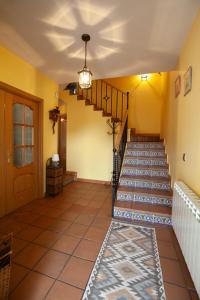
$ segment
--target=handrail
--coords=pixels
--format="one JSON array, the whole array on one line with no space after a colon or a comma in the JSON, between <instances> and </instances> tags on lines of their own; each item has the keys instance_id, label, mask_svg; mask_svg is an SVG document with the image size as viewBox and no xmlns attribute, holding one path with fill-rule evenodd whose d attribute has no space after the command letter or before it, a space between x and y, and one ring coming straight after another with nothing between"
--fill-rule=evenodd
<instances>
[{"instance_id":1,"label":"handrail","mask_svg":"<svg viewBox=\"0 0 200 300\"><path fill-rule=\"evenodd\" d=\"M125 114L125 116L123 120L121 128L119 134L117 136L115 143L115 148L118 152L119 150L119 149L121 141L124 131L124 130L128 116L128 109Z\"/></svg>"},{"instance_id":2,"label":"handrail","mask_svg":"<svg viewBox=\"0 0 200 300\"><path fill-rule=\"evenodd\" d=\"M107 85L116 90L117 90L123 94L126 95L126 92L123 91L111 84L105 80L101 79L98 80L101 80L103 82Z\"/></svg>"}]
</instances>

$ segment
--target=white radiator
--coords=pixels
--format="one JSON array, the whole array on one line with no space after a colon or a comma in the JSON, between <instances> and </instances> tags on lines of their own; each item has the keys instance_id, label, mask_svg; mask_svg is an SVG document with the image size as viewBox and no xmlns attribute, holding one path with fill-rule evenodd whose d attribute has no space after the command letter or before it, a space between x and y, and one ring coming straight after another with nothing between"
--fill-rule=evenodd
<instances>
[{"instance_id":1,"label":"white radiator","mask_svg":"<svg viewBox=\"0 0 200 300\"><path fill-rule=\"evenodd\" d=\"M175 233L180 245L183 254L192 278L196 289L200 298L200 198L195 195L193 191L189 188L181 181L177 181L174 185L173 203L172 212L172 222Z\"/></svg>"}]
</instances>

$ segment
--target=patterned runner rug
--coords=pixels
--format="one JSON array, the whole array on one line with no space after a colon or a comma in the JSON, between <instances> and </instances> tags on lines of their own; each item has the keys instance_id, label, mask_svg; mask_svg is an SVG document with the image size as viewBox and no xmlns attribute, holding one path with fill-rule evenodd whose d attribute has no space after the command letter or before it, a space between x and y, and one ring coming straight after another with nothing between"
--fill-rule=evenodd
<instances>
[{"instance_id":1,"label":"patterned runner rug","mask_svg":"<svg viewBox=\"0 0 200 300\"><path fill-rule=\"evenodd\" d=\"M113 220L106 236L92 272L82 300L159 300L164 300L166 299L165 295L156 239L155 229L151 228L133 225Z\"/></svg>"}]
</instances>

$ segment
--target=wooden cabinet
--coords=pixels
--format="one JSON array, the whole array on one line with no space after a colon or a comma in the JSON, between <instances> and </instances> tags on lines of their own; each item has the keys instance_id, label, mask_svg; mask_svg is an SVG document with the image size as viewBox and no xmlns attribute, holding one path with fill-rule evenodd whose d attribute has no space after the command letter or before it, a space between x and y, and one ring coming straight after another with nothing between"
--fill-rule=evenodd
<instances>
[{"instance_id":1,"label":"wooden cabinet","mask_svg":"<svg viewBox=\"0 0 200 300\"><path fill-rule=\"evenodd\" d=\"M61 166L55 167L51 166L47 166L46 169L46 191L47 195L52 195L52 196L56 195L62 191L63 185L63 167Z\"/></svg>"}]
</instances>

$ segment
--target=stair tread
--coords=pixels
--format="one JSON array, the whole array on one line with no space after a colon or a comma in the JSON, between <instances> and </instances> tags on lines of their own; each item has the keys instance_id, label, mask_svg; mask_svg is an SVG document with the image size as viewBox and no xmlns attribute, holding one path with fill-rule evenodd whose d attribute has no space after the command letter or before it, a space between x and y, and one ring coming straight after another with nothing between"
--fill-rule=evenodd
<instances>
[{"instance_id":1,"label":"stair tread","mask_svg":"<svg viewBox=\"0 0 200 300\"><path fill-rule=\"evenodd\" d=\"M126 201L121 201L117 200L116 202L115 200L115 206L116 208L129 209L140 212L144 212L152 214L160 215L167 215L171 216L172 208L167 206L157 204L156 206L154 205L143 203L134 202Z\"/></svg>"},{"instance_id":2,"label":"stair tread","mask_svg":"<svg viewBox=\"0 0 200 300\"><path fill-rule=\"evenodd\" d=\"M138 180L142 181L140 180L150 181L165 182L170 182L170 178L161 177L157 176L144 176L130 175L132 176L128 175L123 175L119 177L121 178L119 179L127 179Z\"/></svg>"},{"instance_id":3,"label":"stair tread","mask_svg":"<svg viewBox=\"0 0 200 300\"><path fill-rule=\"evenodd\" d=\"M128 164L124 164L123 163L122 168L135 169L139 169L144 170L148 169L155 170L166 170L164 171L168 170L168 166L167 165L163 166L157 165L153 166L135 165Z\"/></svg>"},{"instance_id":4,"label":"stair tread","mask_svg":"<svg viewBox=\"0 0 200 300\"><path fill-rule=\"evenodd\" d=\"M160 151L165 152L165 149L163 148L138 148L140 147L136 148L130 148L128 146L126 150L131 151L148 151L151 152L149 151L154 152Z\"/></svg>"},{"instance_id":5,"label":"stair tread","mask_svg":"<svg viewBox=\"0 0 200 300\"><path fill-rule=\"evenodd\" d=\"M156 157L142 156L134 156L126 155L125 153L124 158L133 159L139 159L154 160L161 160L159 159L164 160L165 159L166 161L167 156L166 155L161 157Z\"/></svg>"},{"instance_id":6,"label":"stair tread","mask_svg":"<svg viewBox=\"0 0 200 300\"><path fill-rule=\"evenodd\" d=\"M147 189L148 188L142 189L144 188L138 188L126 186L119 186L118 189L118 191L123 192L133 193L142 194L146 194L154 196L154 195L159 196L172 197L172 189L170 190Z\"/></svg>"}]
</instances>

